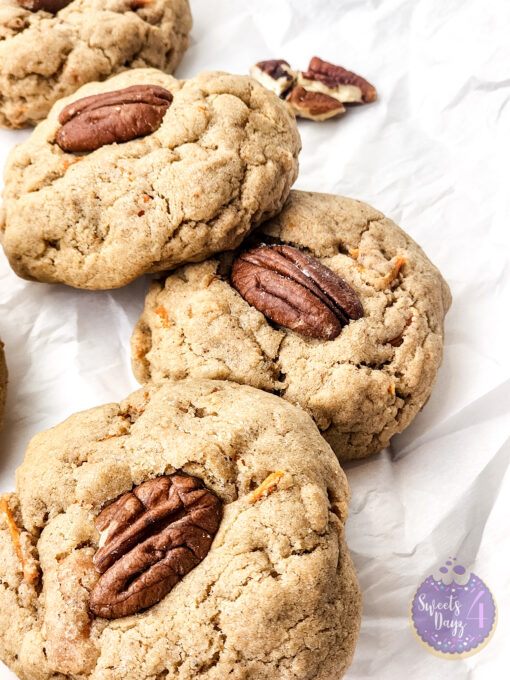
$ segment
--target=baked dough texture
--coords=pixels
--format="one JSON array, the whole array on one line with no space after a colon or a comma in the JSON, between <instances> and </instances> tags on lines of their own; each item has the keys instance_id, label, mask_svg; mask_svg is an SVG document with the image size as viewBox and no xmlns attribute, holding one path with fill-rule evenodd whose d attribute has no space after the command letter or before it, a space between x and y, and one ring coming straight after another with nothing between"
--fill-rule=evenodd
<instances>
[{"instance_id":1,"label":"baked dough texture","mask_svg":"<svg viewBox=\"0 0 510 680\"><path fill-rule=\"evenodd\" d=\"M22 531L20 541L27 557L26 571L40 570L42 576L37 586L26 582L3 517L0 532L0 658L24 680L87 678L98 680L191 679L284 680L339 680L349 665L359 631L361 602L357 579L343 535L350 489L334 455L307 414L283 400L253 388L220 381L192 380L144 387L120 404L109 404L76 415L32 439L17 475L17 491L6 499ZM142 482L178 470L197 476L223 500L223 518L209 553L162 601L144 612L112 621L90 618L87 594L97 577L90 563L99 539L93 520L104 506ZM278 469L284 473L276 489L253 502L253 490Z\"/></svg>"},{"instance_id":2,"label":"baked dough texture","mask_svg":"<svg viewBox=\"0 0 510 680\"><path fill-rule=\"evenodd\" d=\"M0 339L0 430L2 428L5 407L7 388L7 383L8 377L4 351L4 345Z\"/></svg>"},{"instance_id":3,"label":"baked dough texture","mask_svg":"<svg viewBox=\"0 0 510 680\"><path fill-rule=\"evenodd\" d=\"M278 98L249 77L209 72L183 82L154 69L138 69L115 76L106 82L86 85L71 97L57 102L46 121L38 126L28 140L11 151L5 170L4 202L0 214L0 239L12 267L19 276L46 282L62 282L78 288L105 289L123 286L143 273L170 269L188 261L201 261L216 252L237 247L245 235L260 222L280 212L298 172L297 159L301 144L295 120ZM160 127L152 134L120 144L110 144L86 154L65 153L54 142L59 127L58 114L67 103L85 96L120 89L137 84L162 85L174 95Z\"/></svg>"},{"instance_id":4,"label":"baked dough texture","mask_svg":"<svg viewBox=\"0 0 510 680\"><path fill-rule=\"evenodd\" d=\"M154 67L172 74L188 46L192 20L188 0L74 0L56 14L40 11L32 12L20 6L16 0L0 0L0 127L22 127L36 123L46 117L51 107L58 99L70 95L87 82L98 81L130 68Z\"/></svg>"},{"instance_id":5,"label":"baked dough texture","mask_svg":"<svg viewBox=\"0 0 510 680\"><path fill-rule=\"evenodd\" d=\"M428 259L421 248L392 221L371 207L356 200L331 195L292 191L282 213L262 226L259 235L301 248L340 275L357 293L364 307L364 317L345 326L339 336L332 341L312 339L275 325L242 298L229 282L232 254L180 269L164 280L153 283L132 338L132 358L135 375L140 382L190 376L232 380L272 392L303 408L311 415L341 461L363 458L388 446L391 436L408 426L430 395L443 354L443 321L451 301L449 289L437 268Z\"/></svg>"}]
</instances>

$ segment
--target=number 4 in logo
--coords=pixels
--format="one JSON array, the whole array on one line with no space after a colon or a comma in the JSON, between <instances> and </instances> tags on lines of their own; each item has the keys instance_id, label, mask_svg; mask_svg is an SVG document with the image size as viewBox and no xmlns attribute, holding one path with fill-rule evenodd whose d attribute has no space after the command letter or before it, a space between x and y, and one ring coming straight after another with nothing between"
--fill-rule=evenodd
<instances>
[{"instance_id":1,"label":"number 4 in logo","mask_svg":"<svg viewBox=\"0 0 510 680\"><path fill-rule=\"evenodd\" d=\"M471 616L471 613L476 603L483 597L484 593L483 591L480 591L474 599L468 612L465 620L474 621L478 621L479 628L483 628L485 619L484 616L484 605L481 601L478 606L478 616Z\"/></svg>"}]
</instances>

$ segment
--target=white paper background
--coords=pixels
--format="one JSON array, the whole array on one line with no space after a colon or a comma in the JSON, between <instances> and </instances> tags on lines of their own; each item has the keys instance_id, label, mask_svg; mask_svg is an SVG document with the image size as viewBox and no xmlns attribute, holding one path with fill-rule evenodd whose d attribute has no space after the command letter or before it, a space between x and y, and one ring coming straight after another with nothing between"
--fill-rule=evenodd
<instances>
[{"instance_id":1,"label":"white paper background","mask_svg":"<svg viewBox=\"0 0 510 680\"><path fill-rule=\"evenodd\" d=\"M193 43L176 75L188 78L203 69L223 69L244 74L255 60L282 57L303 69L314 54L357 71L375 83L381 97L376 104L351 110L343 119L321 124L299 123L304 144L297 188L346 194L371 202L397 221L420 243L451 284L455 303L447 318L445 359L433 397L413 425L379 456L348 468L353 498L347 532L364 594L364 618L355 660L346 677L350 680L438 680L498 680L509 676L510 598L508 520L510 513L510 357L509 346L510 272L509 201L510 111L509 44L510 6L507 0L214 0L194 0ZM12 489L14 471L32 434L57 423L73 412L126 396L136 385L130 371L128 341L142 305L148 279L142 279L119 291L95 293L24 282L12 274L2 253L0 257L0 336L5 340L10 374L6 427L0 435L0 482L2 490ZM431 656L413 639L408 622L408 605L415 588L443 559L454 554L489 584L499 605L499 625L493 640L482 653L462 661L445 661ZM0 162L10 148L27 137L27 131L0 132ZM0 679L15 677L0 666Z\"/></svg>"}]
</instances>

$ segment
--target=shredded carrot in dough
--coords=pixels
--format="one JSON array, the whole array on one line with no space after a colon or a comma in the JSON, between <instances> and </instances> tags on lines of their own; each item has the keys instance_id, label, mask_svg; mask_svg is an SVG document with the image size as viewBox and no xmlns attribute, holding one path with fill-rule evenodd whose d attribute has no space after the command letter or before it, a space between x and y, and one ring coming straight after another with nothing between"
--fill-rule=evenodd
<instances>
[{"instance_id":1,"label":"shredded carrot in dough","mask_svg":"<svg viewBox=\"0 0 510 680\"><path fill-rule=\"evenodd\" d=\"M11 536L17 556L21 564L24 578L28 583L35 583L38 579L38 574L32 565L28 564L24 556L20 540L21 533L18 527L8 504L6 496L5 495L0 498L0 511L4 514Z\"/></svg>"},{"instance_id":2,"label":"shredded carrot in dough","mask_svg":"<svg viewBox=\"0 0 510 680\"><path fill-rule=\"evenodd\" d=\"M258 500L264 495L268 495L277 488L278 484L283 477L285 472L278 470L267 477L262 484L249 495L249 502L254 503Z\"/></svg>"},{"instance_id":3,"label":"shredded carrot in dough","mask_svg":"<svg viewBox=\"0 0 510 680\"><path fill-rule=\"evenodd\" d=\"M384 290L398 275L402 267L406 261L406 257L397 257L394 262L392 270L387 275L371 279L365 277L364 280L378 290ZM359 265L355 267L359 273L363 274L367 272L366 268Z\"/></svg>"},{"instance_id":4,"label":"shredded carrot in dough","mask_svg":"<svg viewBox=\"0 0 510 680\"><path fill-rule=\"evenodd\" d=\"M63 164L64 168L64 172L65 172L73 165L83 160L83 157L77 157L72 160L64 159Z\"/></svg>"},{"instance_id":5,"label":"shredded carrot in dough","mask_svg":"<svg viewBox=\"0 0 510 680\"><path fill-rule=\"evenodd\" d=\"M382 285L384 287L388 285L397 277L402 267L406 260L406 257L397 257L394 263L393 269L385 276L377 279L378 285Z\"/></svg>"},{"instance_id":6,"label":"shredded carrot in dough","mask_svg":"<svg viewBox=\"0 0 510 680\"><path fill-rule=\"evenodd\" d=\"M165 328L170 328L171 326L166 310L163 306L159 306L155 309L155 313L160 317L162 324Z\"/></svg>"},{"instance_id":7,"label":"shredded carrot in dough","mask_svg":"<svg viewBox=\"0 0 510 680\"><path fill-rule=\"evenodd\" d=\"M358 259L360 251L359 248L352 248L354 249L349 249L349 255L354 259Z\"/></svg>"}]
</instances>

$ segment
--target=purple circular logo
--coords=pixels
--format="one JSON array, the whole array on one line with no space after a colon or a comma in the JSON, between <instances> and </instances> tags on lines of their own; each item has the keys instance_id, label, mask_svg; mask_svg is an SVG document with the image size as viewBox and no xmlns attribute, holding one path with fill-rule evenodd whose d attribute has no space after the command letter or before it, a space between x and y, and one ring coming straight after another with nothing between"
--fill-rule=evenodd
<instances>
[{"instance_id":1,"label":"purple circular logo","mask_svg":"<svg viewBox=\"0 0 510 680\"><path fill-rule=\"evenodd\" d=\"M469 573L455 558L450 558L435 573L426 578L417 590L411 602L410 611L411 626L420 643L430 652L443 658L456 659L476 654L488 643L494 632L497 620L497 608L494 598L485 583L473 573Z\"/></svg>"}]
</instances>

